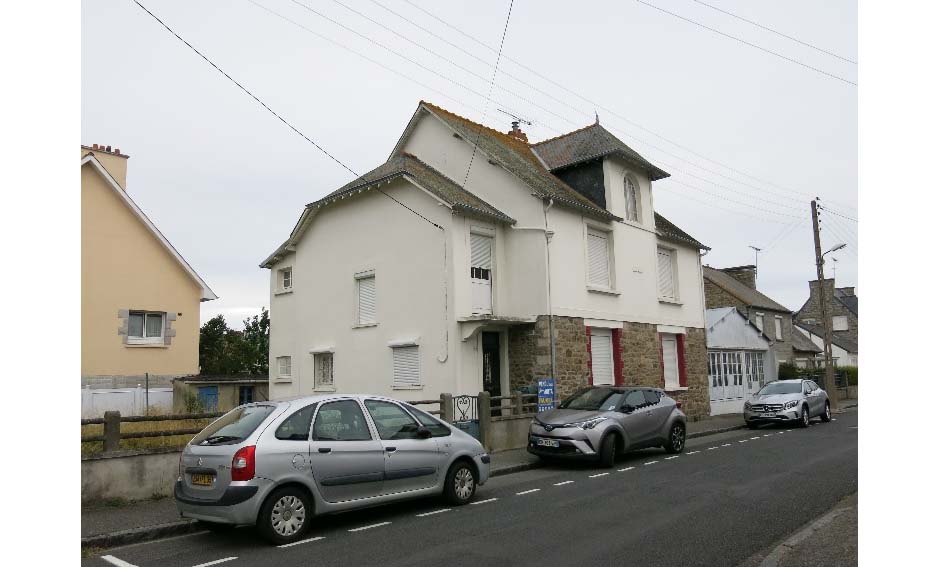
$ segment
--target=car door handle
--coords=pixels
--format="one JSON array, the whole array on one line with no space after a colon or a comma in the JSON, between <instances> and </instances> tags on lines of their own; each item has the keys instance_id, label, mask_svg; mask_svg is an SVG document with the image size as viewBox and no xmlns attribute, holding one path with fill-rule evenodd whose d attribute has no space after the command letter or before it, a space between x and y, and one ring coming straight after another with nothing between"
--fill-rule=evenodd
<instances>
[{"instance_id":1,"label":"car door handle","mask_svg":"<svg viewBox=\"0 0 940 567\"><path fill-rule=\"evenodd\" d=\"M318 448L318 452L321 453L325 454L327 453L331 453L332 449L330 448Z\"/></svg>"},{"instance_id":2,"label":"car door handle","mask_svg":"<svg viewBox=\"0 0 940 567\"><path fill-rule=\"evenodd\" d=\"M385 451L391 453L391 452L395 452L397 449L397 447L389 446L391 447L385 447Z\"/></svg>"}]
</instances>

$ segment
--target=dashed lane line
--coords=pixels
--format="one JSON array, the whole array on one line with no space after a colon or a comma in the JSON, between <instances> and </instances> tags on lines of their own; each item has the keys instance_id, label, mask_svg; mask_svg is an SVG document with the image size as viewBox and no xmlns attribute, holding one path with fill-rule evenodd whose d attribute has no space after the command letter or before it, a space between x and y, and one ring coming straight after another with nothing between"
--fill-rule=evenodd
<instances>
[{"instance_id":1,"label":"dashed lane line","mask_svg":"<svg viewBox=\"0 0 940 567\"><path fill-rule=\"evenodd\" d=\"M434 511L417 514L416 513L416 517L424 517L438 514L440 513L447 512L451 510L450 508L446 508L437 510Z\"/></svg>"},{"instance_id":2,"label":"dashed lane line","mask_svg":"<svg viewBox=\"0 0 940 567\"><path fill-rule=\"evenodd\" d=\"M541 490L540 488L536 488L528 490L525 491L517 492L516 495L523 495L532 493L537 492Z\"/></svg>"},{"instance_id":3,"label":"dashed lane line","mask_svg":"<svg viewBox=\"0 0 940 567\"><path fill-rule=\"evenodd\" d=\"M130 563L111 555L105 555L100 558L109 563L118 567L137 567Z\"/></svg>"},{"instance_id":4,"label":"dashed lane line","mask_svg":"<svg viewBox=\"0 0 940 567\"><path fill-rule=\"evenodd\" d=\"M378 523L347 530L350 532L357 532L366 530L387 525L391 524L391 522L382 522Z\"/></svg>"},{"instance_id":5,"label":"dashed lane line","mask_svg":"<svg viewBox=\"0 0 940 567\"><path fill-rule=\"evenodd\" d=\"M644 466L646 466L654 464L660 462L657 460L653 460L655 461L651 461L644 463Z\"/></svg>"},{"instance_id":6,"label":"dashed lane line","mask_svg":"<svg viewBox=\"0 0 940 567\"><path fill-rule=\"evenodd\" d=\"M726 443L720 446L725 447L731 446L731 443Z\"/></svg>"},{"instance_id":7,"label":"dashed lane line","mask_svg":"<svg viewBox=\"0 0 940 567\"><path fill-rule=\"evenodd\" d=\"M718 446L715 446L707 448L707 450L714 450L719 448Z\"/></svg>"},{"instance_id":8,"label":"dashed lane line","mask_svg":"<svg viewBox=\"0 0 940 567\"><path fill-rule=\"evenodd\" d=\"M589 478L593 478L605 476L609 474L608 472L604 472L602 473L598 473L593 475L589 475Z\"/></svg>"},{"instance_id":9,"label":"dashed lane line","mask_svg":"<svg viewBox=\"0 0 940 567\"><path fill-rule=\"evenodd\" d=\"M277 546L279 548L287 548L299 545L321 540L326 538L319 536L318 537L314 537L290 543Z\"/></svg>"},{"instance_id":10,"label":"dashed lane line","mask_svg":"<svg viewBox=\"0 0 940 567\"><path fill-rule=\"evenodd\" d=\"M569 481L564 481L556 483L554 483L554 486L560 486L570 484L574 482L575 481L567 480Z\"/></svg>"},{"instance_id":11,"label":"dashed lane line","mask_svg":"<svg viewBox=\"0 0 940 567\"><path fill-rule=\"evenodd\" d=\"M635 468L634 466L630 466L622 469L618 469L618 472L626 472L634 469Z\"/></svg>"},{"instance_id":12,"label":"dashed lane line","mask_svg":"<svg viewBox=\"0 0 940 567\"><path fill-rule=\"evenodd\" d=\"M760 436L756 436L749 439L753 440L757 440L761 437Z\"/></svg>"},{"instance_id":13,"label":"dashed lane line","mask_svg":"<svg viewBox=\"0 0 940 567\"><path fill-rule=\"evenodd\" d=\"M692 451L687 453L687 455L692 455L700 452L700 450L695 450L697 451Z\"/></svg>"},{"instance_id":14,"label":"dashed lane line","mask_svg":"<svg viewBox=\"0 0 940 567\"><path fill-rule=\"evenodd\" d=\"M671 460L679 457L677 456L679 455L672 455L674 456L667 457L663 460Z\"/></svg>"},{"instance_id":15,"label":"dashed lane line","mask_svg":"<svg viewBox=\"0 0 940 567\"><path fill-rule=\"evenodd\" d=\"M498 500L498 498L494 497L495 498L491 498L479 501L469 503L472 505L476 505L483 504L491 502Z\"/></svg>"},{"instance_id":16,"label":"dashed lane line","mask_svg":"<svg viewBox=\"0 0 940 567\"><path fill-rule=\"evenodd\" d=\"M744 443L748 441L748 439L741 439L743 440L739 440L738 443Z\"/></svg>"},{"instance_id":17,"label":"dashed lane line","mask_svg":"<svg viewBox=\"0 0 940 567\"><path fill-rule=\"evenodd\" d=\"M208 567L226 562L237 559L239 557L233 556L229 557L203 563L192 567Z\"/></svg>"},{"instance_id":18,"label":"dashed lane line","mask_svg":"<svg viewBox=\"0 0 940 567\"><path fill-rule=\"evenodd\" d=\"M763 437L770 437L774 434L771 433L770 433L763 435Z\"/></svg>"}]
</instances>

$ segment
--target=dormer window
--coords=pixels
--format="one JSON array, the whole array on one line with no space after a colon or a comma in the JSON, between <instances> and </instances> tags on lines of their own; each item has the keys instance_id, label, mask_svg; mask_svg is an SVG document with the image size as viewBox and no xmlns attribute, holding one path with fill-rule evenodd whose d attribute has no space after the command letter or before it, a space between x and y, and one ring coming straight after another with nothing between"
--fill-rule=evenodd
<instances>
[{"instance_id":1,"label":"dormer window","mask_svg":"<svg viewBox=\"0 0 940 567\"><path fill-rule=\"evenodd\" d=\"M625 206L626 210L625 218L630 221L639 222L640 216L640 200L639 191L635 180L631 176L627 175L624 179Z\"/></svg>"}]
</instances>

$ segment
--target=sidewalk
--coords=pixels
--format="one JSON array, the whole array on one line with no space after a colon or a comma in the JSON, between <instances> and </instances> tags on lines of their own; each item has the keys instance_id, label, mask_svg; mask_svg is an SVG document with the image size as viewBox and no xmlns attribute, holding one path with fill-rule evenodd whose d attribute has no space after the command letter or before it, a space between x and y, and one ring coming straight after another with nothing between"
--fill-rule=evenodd
<instances>
[{"instance_id":1,"label":"sidewalk","mask_svg":"<svg viewBox=\"0 0 940 567\"><path fill-rule=\"evenodd\" d=\"M110 547L187 533L198 529L194 521L180 518L172 496L161 499L122 503L104 503L83 506L81 512L82 547ZM497 452L491 455L491 476L495 477L535 468L541 465L537 458L522 449ZM687 438L693 438L743 428L745 424L739 414L724 416L717 416L687 423Z\"/></svg>"}]
</instances>

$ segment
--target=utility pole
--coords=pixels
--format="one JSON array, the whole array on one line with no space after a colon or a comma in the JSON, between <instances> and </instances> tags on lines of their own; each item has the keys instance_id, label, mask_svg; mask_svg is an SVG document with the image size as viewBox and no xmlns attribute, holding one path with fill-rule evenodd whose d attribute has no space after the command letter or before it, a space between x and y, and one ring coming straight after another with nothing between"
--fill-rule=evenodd
<instances>
[{"instance_id":1,"label":"utility pole","mask_svg":"<svg viewBox=\"0 0 940 567\"><path fill-rule=\"evenodd\" d=\"M827 286L825 286L824 267L824 255L821 249L817 200L812 200L811 205L815 251L821 316L823 320L824 337L825 374L823 387L830 396L835 396L836 388L832 357L832 321L829 312L830 305L828 295ZM835 398L830 398L831 402L835 402Z\"/></svg>"}]
</instances>

